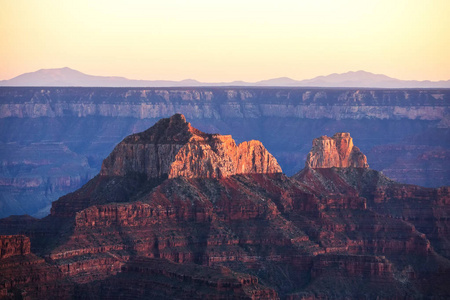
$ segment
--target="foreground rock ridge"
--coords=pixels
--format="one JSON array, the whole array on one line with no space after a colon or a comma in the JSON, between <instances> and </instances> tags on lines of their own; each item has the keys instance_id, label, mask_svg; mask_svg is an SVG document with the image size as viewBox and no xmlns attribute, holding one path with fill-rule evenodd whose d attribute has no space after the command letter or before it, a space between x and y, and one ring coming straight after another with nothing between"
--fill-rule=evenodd
<instances>
[{"instance_id":1,"label":"foreground rock ridge","mask_svg":"<svg viewBox=\"0 0 450 300\"><path fill-rule=\"evenodd\" d=\"M191 178L201 177L206 178L221 178L239 174L262 173L281 173L281 168L274 157L265 149L261 142L254 140L237 145L230 135L208 134L204 133L192 127L181 114L176 114L169 118L160 120L154 126L143 132L129 136L122 141L104 161L100 174L112 176L123 176L129 173L144 173L150 178L164 177L173 178L180 176Z\"/></svg>"},{"instance_id":2,"label":"foreground rock ridge","mask_svg":"<svg viewBox=\"0 0 450 300\"><path fill-rule=\"evenodd\" d=\"M351 167L358 168L367 168L369 167L366 156L362 153L358 147L354 146L353 140L350 136L350 133L345 133L343 132L334 134L333 137L322 136L313 140L313 146L307 157L306 163L306 167L315 168L330 168L334 167L343 168Z\"/></svg>"},{"instance_id":3,"label":"foreground rock ridge","mask_svg":"<svg viewBox=\"0 0 450 300\"><path fill-rule=\"evenodd\" d=\"M450 290L450 187L436 189L398 183L369 168L365 157L353 143L349 133L338 133L331 138L321 137L315 140L307 166L289 179L260 143L253 141L236 145L231 137L204 133L192 127L181 114L176 114L170 118L161 120L146 131L126 137L104 161L101 173L78 190L62 197L52 204L51 215L39 220L28 216L13 216L0 220L0 298L9 299L301 299L449 299Z\"/></svg>"}]
</instances>

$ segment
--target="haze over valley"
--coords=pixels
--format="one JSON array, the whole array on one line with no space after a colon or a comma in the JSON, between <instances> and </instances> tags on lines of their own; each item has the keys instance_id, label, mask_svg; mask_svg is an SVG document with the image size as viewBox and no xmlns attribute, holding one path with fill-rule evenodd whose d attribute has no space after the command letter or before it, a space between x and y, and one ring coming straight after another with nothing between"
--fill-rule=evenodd
<instances>
[{"instance_id":1,"label":"haze over valley","mask_svg":"<svg viewBox=\"0 0 450 300\"><path fill-rule=\"evenodd\" d=\"M359 300L450 299L450 0L325 0L229 1L63 0L0 0L0 300L160 299L165 300L245 299L258 300Z\"/></svg>"},{"instance_id":2,"label":"haze over valley","mask_svg":"<svg viewBox=\"0 0 450 300\"><path fill-rule=\"evenodd\" d=\"M204 131L232 135L238 141L259 139L277 159L286 174L291 176L302 167L311 146L311 140L324 134L332 135L336 132L350 132L369 159L373 168L400 182L436 187L450 184L449 151L450 147L449 90L420 90L338 89L282 87L276 88L260 87L121 88L1 87L0 92L0 109L2 168L1 172L2 206L2 216L13 214L28 214L41 217L48 214L51 203L60 196L79 187L99 172L102 161L120 140L131 133L146 129L160 119L178 112L185 114L195 126Z\"/></svg>"}]
</instances>

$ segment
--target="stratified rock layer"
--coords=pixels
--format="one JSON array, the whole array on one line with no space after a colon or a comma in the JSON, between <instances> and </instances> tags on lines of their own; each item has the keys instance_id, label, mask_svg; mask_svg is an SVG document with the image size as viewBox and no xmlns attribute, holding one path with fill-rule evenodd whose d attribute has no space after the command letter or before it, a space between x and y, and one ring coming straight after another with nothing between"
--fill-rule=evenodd
<instances>
[{"instance_id":1,"label":"stratified rock layer","mask_svg":"<svg viewBox=\"0 0 450 300\"><path fill-rule=\"evenodd\" d=\"M354 146L353 141L349 133L336 133L332 137L322 136L313 140L313 146L306 160L306 167L315 168L330 168L334 167L343 168L351 167L358 168L368 168L367 158L360 150L358 147Z\"/></svg>"},{"instance_id":2,"label":"stratified rock layer","mask_svg":"<svg viewBox=\"0 0 450 300\"><path fill-rule=\"evenodd\" d=\"M66 299L74 292L70 292L73 288L65 282L60 272L55 266L48 263L42 258L35 255L30 251L30 239L23 235L5 235L0 237L0 299Z\"/></svg>"},{"instance_id":3,"label":"stratified rock layer","mask_svg":"<svg viewBox=\"0 0 450 300\"><path fill-rule=\"evenodd\" d=\"M0 235L0 259L7 258L13 256L30 254L30 241L28 237L21 235Z\"/></svg>"},{"instance_id":4,"label":"stratified rock layer","mask_svg":"<svg viewBox=\"0 0 450 300\"><path fill-rule=\"evenodd\" d=\"M259 285L257 277L246 274L240 274L224 267L217 267L213 268L196 265L188 265L178 264L159 259L139 258L127 262L122 268L121 273L102 281L97 281L83 285L77 298L84 299L95 295L97 299L113 299L117 298L138 299L230 299L279 299L275 290ZM139 286L135 285L138 280Z\"/></svg>"},{"instance_id":5,"label":"stratified rock layer","mask_svg":"<svg viewBox=\"0 0 450 300\"><path fill-rule=\"evenodd\" d=\"M104 161L100 174L112 176L123 176L130 173L141 173L146 174L148 178L166 177L172 178L180 176L191 178L201 177L206 178L220 178L238 174L259 173L280 173L281 169L276 160L264 147L259 141L249 141L237 145L230 135L206 134L192 127L181 114L176 114L170 118L163 119L144 132L132 135L124 139Z\"/></svg>"},{"instance_id":6,"label":"stratified rock layer","mask_svg":"<svg viewBox=\"0 0 450 300\"><path fill-rule=\"evenodd\" d=\"M339 131L351 132L359 147L364 150L372 167L399 181L431 187L437 187L450 184L450 161L448 152L450 148L450 89L372 89L338 88L212 87L154 88L0 87L0 195L0 217L21 214L42 217L48 214L52 201L79 188L100 171L103 160L119 142L131 132L140 132L150 127L159 119L168 117L177 112L183 113L195 127L207 132L227 133L240 141L252 139L260 140L277 159L284 172L290 176L302 168L313 138L326 134L330 136Z\"/></svg>"},{"instance_id":7,"label":"stratified rock layer","mask_svg":"<svg viewBox=\"0 0 450 300\"><path fill-rule=\"evenodd\" d=\"M0 261L0 292L10 296L21 290L36 298L44 296L63 299L109 298L136 299L278 299L380 299L448 298L450 294L449 216L450 192L449 188L429 189L395 183L376 171L360 167L317 168L307 167L292 178L276 172L264 173L268 161L255 154L265 150L252 142L235 145L231 138L205 134L192 128L180 114L168 119L164 119L153 128L124 140L123 149L117 148L104 163L105 174L98 175L77 191L61 198L53 204L52 215L40 220L10 218L0 222L0 232L12 234L26 232L30 236L32 252L46 258L38 262L42 269L28 268L29 262L40 258L34 254L16 255ZM155 173L148 168L146 151L135 153L138 148L146 149L146 145L180 146L177 152L158 153L156 162L171 161L157 165ZM345 146L336 145L336 153L342 153L343 161L352 161L349 139Z\"/></svg>"}]
</instances>

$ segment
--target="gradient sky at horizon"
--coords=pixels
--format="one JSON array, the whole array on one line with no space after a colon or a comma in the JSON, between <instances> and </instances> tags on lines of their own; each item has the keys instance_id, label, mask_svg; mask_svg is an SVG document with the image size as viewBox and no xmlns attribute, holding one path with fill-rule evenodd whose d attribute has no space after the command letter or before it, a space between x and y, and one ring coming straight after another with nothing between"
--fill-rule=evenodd
<instances>
[{"instance_id":1,"label":"gradient sky at horizon","mask_svg":"<svg viewBox=\"0 0 450 300\"><path fill-rule=\"evenodd\" d=\"M240 80L255 81L284 76L299 80L332 73L363 70L406 80L450 80L450 0L282 0L272 1L240 0L216 1L196 0L186 1L176 0L154 1L130 0L125 1L85 0L72 1L58 0L0 0L0 80L12 78L23 73L45 68L69 67L91 75L122 76L132 79L162 80L180 80L190 78L205 82L214 82Z\"/></svg>"}]
</instances>

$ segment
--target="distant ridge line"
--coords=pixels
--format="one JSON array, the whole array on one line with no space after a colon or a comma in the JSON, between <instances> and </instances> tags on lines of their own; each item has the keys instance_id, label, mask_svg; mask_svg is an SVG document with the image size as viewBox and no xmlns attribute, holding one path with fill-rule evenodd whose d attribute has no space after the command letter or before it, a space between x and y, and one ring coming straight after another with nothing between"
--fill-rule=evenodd
<instances>
[{"instance_id":1,"label":"distant ridge line","mask_svg":"<svg viewBox=\"0 0 450 300\"><path fill-rule=\"evenodd\" d=\"M193 79L187 79L179 81L163 80L140 80L128 79L124 77L112 76L101 76L89 75L67 67L54 69L43 69L33 72L25 73L11 79L0 81L0 86L19 86L76 87L202 87L223 86L284 87L318 87L341 88L450 88L450 80L432 81L401 80L381 74L376 74L364 71L352 71L340 74L336 73L304 80L296 80L286 77L282 77L252 82L239 81L210 83L200 82Z\"/></svg>"}]
</instances>

